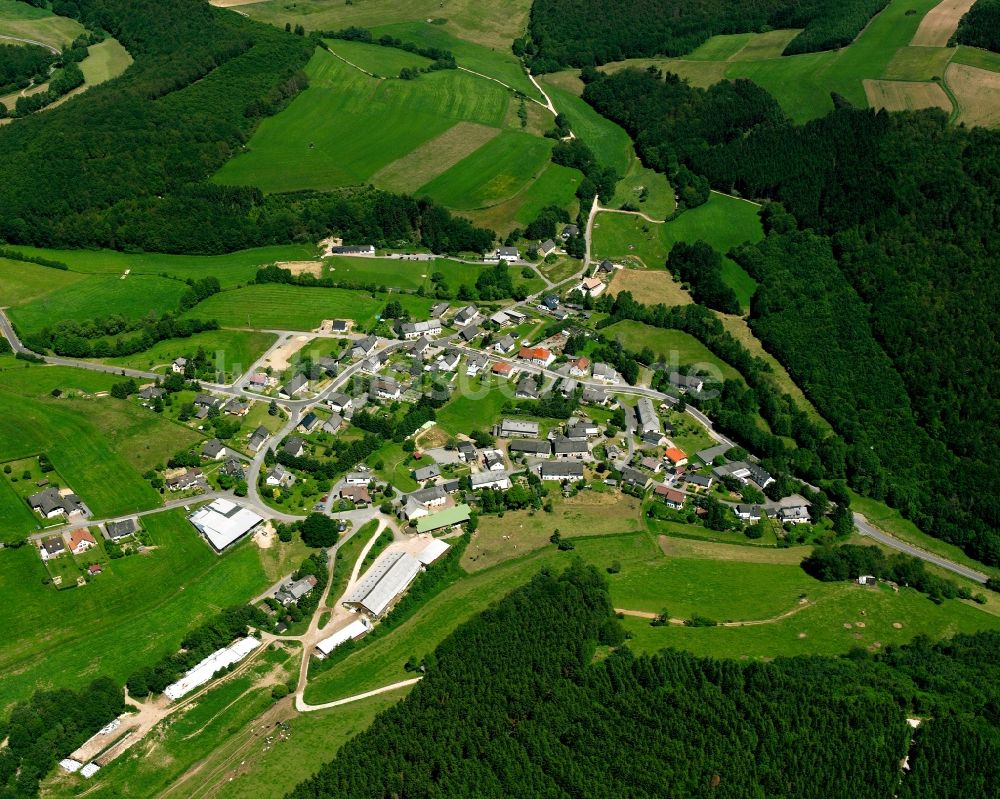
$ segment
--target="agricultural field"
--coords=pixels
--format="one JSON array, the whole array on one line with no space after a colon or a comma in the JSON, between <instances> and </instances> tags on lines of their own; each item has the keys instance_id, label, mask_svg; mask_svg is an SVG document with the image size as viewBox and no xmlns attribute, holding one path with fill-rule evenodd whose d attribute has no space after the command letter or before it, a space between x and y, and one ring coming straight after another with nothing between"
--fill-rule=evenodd
<instances>
[{"instance_id":1,"label":"agricultural field","mask_svg":"<svg viewBox=\"0 0 1000 799\"><path fill-rule=\"evenodd\" d=\"M388 295L376 295L343 289L306 287L275 284L263 284L221 292L200 303L189 315L200 318L217 320L223 327L248 327L269 329L314 330L325 319L338 318L353 319L360 325L370 324L389 300ZM426 318L432 303L430 299L401 294L392 296L418 318Z\"/></svg>"},{"instance_id":2,"label":"agricultural field","mask_svg":"<svg viewBox=\"0 0 1000 799\"><path fill-rule=\"evenodd\" d=\"M679 330L669 330L650 326L643 323L629 320L623 320L603 329L604 335L610 339L618 341L626 348L637 352L647 347L672 370L680 366L698 364L703 369L717 369L724 379L739 379L740 375L733 367L722 361L691 335Z\"/></svg>"},{"instance_id":3,"label":"agricultural field","mask_svg":"<svg viewBox=\"0 0 1000 799\"><path fill-rule=\"evenodd\" d=\"M523 192L530 183L539 177L548 165L552 144L550 140L515 131L504 131L500 134L420 188L416 195L430 197L445 206L461 210L482 208L502 203Z\"/></svg>"},{"instance_id":4,"label":"agricultural field","mask_svg":"<svg viewBox=\"0 0 1000 799\"><path fill-rule=\"evenodd\" d=\"M22 337L26 336L62 320L91 320L115 314L131 319L138 319L152 312L157 315L177 309L180 298L188 287L178 279L144 275L131 275L125 279L110 275L95 275L83 281L67 283L8 311L8 315ZM209 318L199 314L200 318Z\"/></svg>"},{"instance_id":5,"label":"agricultural field","mask_svg":"<svg viewBox=\"0 0 1000 799\"><path fill-rule=\"evenodd\" d=\"M31 39L58 49L70 44L76 38L85 32L84 27L74 20L64 17L57 16L47 9L34 6L18 0L0 0L0 36Z\"/></svg>"},{"instance_id":6,"label":"agricultural field","mask_svg":"<svg viewBox=\"0 0 1000 799\"><path fill-rule=\"evenodd\" d=\"M56 290L75 284L83 278L79 275L65 271L23 262L0 258L0 306L10 306L24 304Z\"/></svg>"},{"instance_id":7,"label":"agricultural field","mask_svg":"<svg viewBox=\"0 0 1000 799\"><path fill-rule=\"evenodd\" d=\"M111 375L62 367L34 366L26 368L9 357L0 359L0 367L11 365L0 372L0 462L46 453L57 471L99 518L157 507L162 499L141 476L143 472L165 461L170 455L200 440L200 435L189 428L169 421L134 404L108 398L81 398L77 392L105 391L116 379ZM10 537L16 537L29 529L9 529ZM56 387L64 393L59 399L48 395Z\"/></svg>"},{"instance_id":8,"label":"agricultural field","mask_svg":"<svg viewBox=\"0 0 1000 799\"><path fill-rule=\"evenodd\" d=\"M614 296L623 291L627 291L646 304L656 304L661 303L669 306L689 304L693 302L692 298L679 282L675 280L671 274L664 269L619 269L615 271L608 288L609 293Z\"/></svg>"},{"instance_id":9,"label":"agricultural field","mask_svg":"<svg viewBox=\"0 0 1000 799\"><path fill-rule=\"evenodd\" d=\"M199 333L185 339L170 339L156 343L149 349L130 356L105 359L106 363L142 370L165 372L175 358L193 356L200 348L213 357L218 371L223 372L232 380L247 370L276 340L276 336L270 333L218 330Z\"/></svg>"},{"instance_id":10,"label":"agricultural field","mask_svg":"<svg viewBox=\"0 0 1000 799\"><path fill-rule=\"evenodd\" d=\"M529 0L503 0L485 5L469 0L458 0L443 6L439 0L402 0L390 3L355 2L349 5L313 0L301 0L293 4L278 0L267 0L240 7L253 18L282 27L287 23L303 25L307 31L327 31L353 26L376 28L406 22L414 27L423 26L440 30L447 35L506 53L510 51L510 42L522 33L526 26L530 4ZM407 38L398 33L393 33L401 38Z\"/></svg>"},{"instance_id":11,"label":"agricultural field","mask_svg":"<svg viewBox=\"0 0 1000 799\"><path fill-rule=\"evenodd\" d=\"M445 258L415 261L387 259L357 258L335 256L324 260L324 265L329 269L324 274L338 281L347 281L401 289L416 290L422 286L426 289L431 289L431 276L436 273L444 274L444 282L453 293L462 285L473 286L486 265L464 263Z\"/></svg>"},{"instance_id":12,"label":"agricultural field","mask_svg":"<svg viewBox=\"0 0 1000 799\"><path fill-rule=\"evenodd\" d=\"M575 217L578 207L575 192L583 177L579 171L549 162L527 189L509 200L484 209L464 212L474 223L495 230L503 236L516 226L530 224L544 207L553 205L568 208L571 218Z\"/></svg>"},{"instance_id":13,"label":"agricultural field","mask_svg":"<svg viewBox=\"0 0 1000 799\"><path fill-rule=\"evenodd\" d=\"M952 104L943 88L936 83L894 80L871 80L867 79L863 82L869 107L876 109L885 109L891 111L917 110L925 108L939 108L947 113L952 112Z\"/></svg>"},{"instance_id":14,"label":"agricultural field","mask_svg":"<svg viewBox=\"0 0 1000 799\"><path fill-rule=\"evenodd\" d=\"M284 111L263 121L244 152L227 162L215 177L220 184L255 185L266 191L288 191L300 189L327 189L366 182L382 169L441 134L456 123L465 120L499 128L503 122L509 101L508 90L496 83L456 70L443 70L424 75L415 80L380 80L369 76L318 48L307 68L311 84ZM392 51L375 45L366 45L379 55Z\"/></svg>"},{"instance_id":15,"label":"agricultural field","mask_svg":"<svg viewBox=\"0 0 1000 799\"><path fill-rule=\"evenodd\" d=\"M627 265L636 265L650 269L660 269L664 267L669 249L663 241L662 225L649 222L636 215L606 212L596 215L593 230L592 255L594 260L610 259L616 263Z\"/></svg>"},{"instance_id":16,"label":"agricultural field","mask_svg":"<svg viewBox=\"0 0 1000 799\"><path fill-rule=\"evenodd\" d=\"M184 633L221 607L245 601L268 585L256 546L248 541L220 558L201 539L180 511L170 511L142 518L155 550L107 562L104 571L84 587L60 592L43 583L45 568L33 546L6 551L0 561L0 623L6 633L0 643L0 666L6 676L0 686L0 707L5 707L40 687L71 687L102 674L122 682L132 670L176 649Z\"/></svg>"},{"instance_id":17,"label":"agricultural field","mask_svg":"<svg viewBox=\"0 0 1000 799\"><path fill-rule=\"evenodd\" d=\"M995 127L1000 125L1000 73L963 64L949 64L945 74L947 84L957 101L959 109L957 121L968 126L977 126Z\"/></svg>"},{"instance_id":18,"label":"agricultural field","mask_svg":"<svg viewBox=\"0 0 1000 799\"><path fill-rule=\"evenodd\" d=\"M676 200L674 192L665 175L643 166L636 156L631 162L627 171L617 185L611 205L619 209L626 203L655 219L664 220L676 210Z\"/></svg>"},{"instance_id":19,"label":"agricultural field","mask_svg":"<svg viewBox=\"0 0 1000 799\"><path fill-rule=\"evenodd\" d=\"M431 64L431 60L419 55L394 48L383 47L361 42L333 39L329 39L325 42L331 52L361 69L380 77L395 78L403 68L416 69L425 68Z\"/></svg>"}]
</instances>

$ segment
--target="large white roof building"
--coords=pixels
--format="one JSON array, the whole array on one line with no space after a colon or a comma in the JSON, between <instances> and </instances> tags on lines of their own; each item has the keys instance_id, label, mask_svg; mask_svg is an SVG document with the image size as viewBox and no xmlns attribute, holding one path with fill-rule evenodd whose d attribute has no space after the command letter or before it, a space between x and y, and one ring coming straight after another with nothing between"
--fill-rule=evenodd
<instances>
[{"instance_id":1,"label":"large white roof building","mask_svg":"<svg viewBox=\"0 0 1000 799\"><path fill-rule=\"evenodd\" d=\"M217 551L221 551L241 538L263 521L262 517L252 511L224 498L219 498L201 508L188 518Z\"/></svg>"},{"instance_id":2,"label":"large white roof building","mask_svg":"<svg viewBox=\"0 0 1000 799\"><path fill-rule=\"evenodd\" d=\"M316 645L315 656L321 659L325 658L338 646L346 642L360 637L371 629L371 624L367 618L360 618L353 621L349 624L321 641Z\"/></svg>"},{"instance_id":3,"label":"large white roof building","mask_svg":"<svg viewBox=\"0 0 1000 799\"><path fill-rule=\"evenodd\" d=\"M397 551L384 553L361 579L354 590L344 601L344 605L366 611L375 617L380 617L396 597L403 593L420 571L422 567L421 562L411 554Z\"/></svg>"},{"instance_id":4,"label":"large white roof building","mask_svg":"<svg viewBox=\"0 0 1000 799\"><path fill-rule=\"evenodd\" d=\"M170 685L164 690L164 694L171 700L179 699L207 682L218 672L227 667L239 662L260 645L260 641L252 637L246 637L223 649L217 650L188 671L181 679Z\"/></svg>"}]
</instances>

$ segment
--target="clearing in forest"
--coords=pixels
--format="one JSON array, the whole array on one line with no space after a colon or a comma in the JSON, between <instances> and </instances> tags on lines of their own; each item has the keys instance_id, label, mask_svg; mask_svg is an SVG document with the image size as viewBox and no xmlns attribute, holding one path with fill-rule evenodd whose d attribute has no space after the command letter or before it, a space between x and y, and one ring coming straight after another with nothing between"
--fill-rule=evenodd
<instances>
[{"instance_id":1,"label":"clearing in forest","mask_svg":"<svg viewBox=\"0 0 1000 799\"><path fill-rule=\"evenodd\" d=\"M670 306L691 304L693 300L667 270L620 269L615 272L607 290L614 296L623 291L627 291L646 304L654 305L660 303Z\"/></svg>"},{"instance_id":2,"label":"clearing in forest","mask_svg":"<svg viewBox=\"0 0 1000 799\"><path fill-rule=\"evenodd\" d=\"M942 47L947 45L951 37L955 32L962 17L974 4L975 0L941 0L941 2L927 13L922 20L910 43L914 46Z\"/></svg>"},{"instance_id":3,"label":"clearing in forest","mask_svg":"<svg viewBox=\"0 0 1000 799\"><path fill-rule=\"evenodd\" d=\"M951 113L952 105L947 95L939 84L930 82L864 80L864 86L869 105L872 109L884 109L892 111L915 110L927 108L940 108L947 113Z\"/></svg>"}]
</instances>

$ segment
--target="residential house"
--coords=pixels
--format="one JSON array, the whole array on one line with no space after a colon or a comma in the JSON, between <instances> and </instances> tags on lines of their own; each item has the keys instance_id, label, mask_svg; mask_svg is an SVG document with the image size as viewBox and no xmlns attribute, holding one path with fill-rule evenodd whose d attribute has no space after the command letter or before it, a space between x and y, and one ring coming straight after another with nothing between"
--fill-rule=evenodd
<instances>
[{"instance_id":1,"label":"residential house","mask_svg":"<svg viewBox=\"0 0 1000 799\"><path fill-rule=\"evenodd\" d=\"M248 379L248 383L250 387L257 390L261 390L266 388L269 382L269 379L267 374L263 372L254 372Z\"/></svg>"},{"instance_id":2,"label":"residential house","mask_svg":"<svg viewBox=\"0 0 1000 799\"><path fill-rule=\"evenodd\" d=\"M489 364L488 356L476 354L477 355L470 355L466 361L466 374L471 377L475 376Z\"/></svg>"},{"instance_id":3,"label":"residential house","mask_svg":"<svg viewBox=\"0 0 1000 799\"><path fill-rule=\"evenodd\" d=\"M70 535L68 541L68 547L73 554L78 555L82 554L92 548L97 546L97 542L93 535L85 528L81 528L73 531Z\"/></svg>"},{"instance_id":4,"label":"residential house","mask_svg":"<svg viewBox=\"0 0 1000 799\"><path fill-rule=\"evenodd\" d=\"M287 454L293 457L301 457L304 453L304 444L301 438L295 437L290 437L285 443L282 450Z\"/></svg>"},{"instance_id":5,"label":"residential house","mask_svg":"<svg viewBox=\"0 0 1000 799\"><path fill-rule=\"evenodd\" d=\"M644 447L645 446L651 446L655 447L663 445L667 442L667 438L661 432L655 431L649 431L641 434L640 439Z\"/></svg>"},{"instance_id":6,"label":"residential house","mask_svg":"<svg viewBox=\"0 0 1000 799\"><path fill-rule=\"evenodd\" d=\"M230 415L241 417L245 416L249 411L251 407L251 404L238 398L234 398L225 404L223 411Z\"/></svg>"},{"instance_id":7,"label":"residential house","mask_svg":"<svg viewBox=\"0 0 1000 799\"><path fill-rule=\"evenodd\" d=\"M355 360L369 357L376 350L378 342L377 338L373 336L367 336L354 342L350 352L351 359Z\"/></svg>"},{"instance_id":8,"label":"residential house","mask_svg":"<svg viewBox=\"0 0 1000 799\"><path fill-rule=\"evenodd\" d=\"M673 467L677 467L684 466L688 463L688 459L685 453L677 447L669 447L665 453L665 458L670 462Z\"/></svg>"},{"instance_id":9,"label":"residential house","mask_svg":"<svg viewBox=\"0 0 1000 799\"><path fill-rule=\"evenodd\" d=\"M317 583L317 578L313 575L308 575L296 581L289 581L281 586L276 593L275 597L283 606L287 606L299 601L311 592Z\"/></svg>"},{"instance_id":10,"label":"residential house","mask_svg":"<svg viewBox=\"0 0 1000 799\"><path fill-rule=\"evenodd\" d=\"M465 343L469 343L482 334L482 330L477 325L471 324L466 326L460 331L459 336Z\"/></svg>"},{"instance_id":11,"label":"residential house","mask_svg":"<svg viewBox=\"0 0 1000 799\"><path fill-rule=\"evenodd\" d=\"M550 365L555 358L554 354L547 348L538 346L534 347L530 347L522 346L519 351L518 357L540 367L546 367Z\"/></svg>"},{"instance_id":12,"label":"residential house","mask_svg":"<svg viewBox=\"0 0 1000 799\"><path fill-rule=\"evenodd\" d=\"M237 457L230 457L221 468L220 472L232 477L237 480L245 480L245 473L243 464Z\"/></svg>"},{"instance_id":13,"label":"residential house","mask_svg":"<svg viewBox=\"0 0 1000 799\"><path fill-rule=\"evenodd\" d=\"M449 309L449 303L445 302L440 302L431 307L430 316L432 318L440 319Z\"/></svg>"},{"instance_id":14,"label":"residential house","mask_svg":"<svg viewBox=\"0 0 1000 799\"><path fill-rule=\"evenodd\" d=\"M458 444L458 456L461 462L472 463L477 459L477 454L475 446L472 443L463 441Z\"/></svg>"},{"instance_id":15,"label":"residential house","mask_svg":"<svg viewBox=\"0 0 1000 799\"><path fill-rule=\"evenodd\" d=\"M510 335L505 335L493 343L493 350L498 354L506 354L513 350L516 346L516 340Z\"/></svg>"},{"instance_id":16,"label":"residential house","mask_svg":"<svg viewBox=\"0 0 1000 799\"><path fill-rule=\"evenodd\" d=\"M511 322L510 317L503 311L498 311L490 317L489 321L495 324L499 327L505 326Z\"/></svg>"},{"instance_id":17,"label":"residential house","mask_svg":"<svg viewBox=\"0 0 1000 799\"><path fill-rule=\"evenodd\" d=\"M483 462L484 466L487 471L502 471L505 467L504 459L502 452L496 449L483 450Z\"/></svg>"},{"instance_id":18,"label":"residential house","mask_svg":"<svg viewBox=\"0 0 1000 799\"><path fill-rule=\"evenodd\" d=\"M761 519L763 515L763 510L760 505L738 504L735 507L735 512L738 518L745 521L757 521Z\"/></svg>"},{"instance_id":19,"label":"residential house","mask_svg":"<svg viewBox=\"0 0 1000 799\"><path fill-rule=\"evenodd\" d=\"M653 432L660 432L662 429L659 417L654 407L651 399L647 397L640 397L637 402L635 408L635 415L637 420L640 433Z\"/></svg>"},{"instance_id":20,"label":"residential house","mask_svg":"<svg viewBox=\"0 0 1000 799\"><path fill-rule=\"evenodd\" d=\"M219 439L214 438L202 444L201 455L202 459L211 460L220 460L225 456L226 448Z\"/></svg>"},{"instance_id":21,"label":"residential house","mask_svg":"<svg viewBox=\"0 0 1000 799\"><path fill-rule=\"evenodd\" d=\"M588 458L590 454L589 446L586 440L573 440L566 438L555 438L552 442L552 451L556 458L561 459L576 459L578 460Z\"/></svg>"},{"instance_id":22,"label":"residential house","mask_svg":"<svg viewBox=\"0 0 1000 799\"><path fill-rule=\"evenodd\" d=\"M187 359L183 357L178 357L171 363L171 369L174 374L185 374L187 363Z\"/></svg>"},{"instance_id":23,"label":"residential house","mask_svg":"<svg viewBox=\"0 0 1000 799\"><path fill-rule=\"evenodd\" d=\"M605 259L599 265L596 272L603 274L609 274L613 272L616 268L614 263L609 260Z\"/></svg>"},{"instance_id":24,"label":"residential house","mask_svg":"<svg viewBox=\"0 0 1000 799\"><path fill-rule=\"evenodd\" d=\"M336 333L346 333L349 329L349 323L347 320L337 319L335 320L331 320L330 325L330 331Z\"/></svg>"},{"instance_id":25,"label":"residential house","mask_svg":"<svg viewBox=\"0 0 1000 799\"><path fill-rule=\"evenodd\" d=\"M64 515L68 517L84 513L86 509L81 499L76 495L72 493L61 494L56 488L50 486L42 491L30 496L28 502L32 509L37 512L45 518L53 518L60 515Z\"/></svg>"},{"instance_id":26,"label":"residential house","mask_svg":"<svg viewBox=\"0 0 1000 799\"><path fill-rule=\"evenodd\" d=\"M422 336L414 341L408 350L413 358L419 360L425 358L428 354L431 347L431 344L430 340Z\"/></svg>"},{"instance_id":27,"label":"residential house","mask_svg":"<svg viewBox=\"0 0 1000 799\"><path fill-rule=\"evenodd\" d=\"M569 374L574 377L588 377L591 363L590 359L585 356L579 356L568 360Z\"/></svg>"},{"instance_id":28,"label":"residential house","mask_svg":"<svg viewBox=\"0 0 1000 799\"><path fill-rule=\"evenodd\" d=\"M196 395L193 401L193 405L197 408L203 408L208 409L217 407L220 401L218 398L214 397L209 394L202 393Z\"/></svg>"},{"instance_id":29,"label":"residential house","mask_svg":"<svg viewBox=\"0 0 1000 799\"><path fill-rule=\"evenodd\" d=\"M476 321L480 316L479 311L475 305L470 305L461 309L455 316L453 321L456 326L463 327Z\"/></svg>"},{"instance_id":30,"label":"residential house","mask_svg":"<svg viewBox=\"0 0 1000 799\"><path fill-rule=\"evenodd\" d=\"M692 392L697 393L703 390L704 384L703 379L693 375L685 375L675 372L670 374L669 381L682 392Z\"/></svg>"},{"instance_id":31,"label":"residential house","mask_svg":"<svg viewBox=\"0 0 1000 799\"><path fill-rule=\"evenodd\" d=\"M774 479L763 467L756 463L748 463L749 476L752 481L762 490L775 481Z\"/></svg>"},{"instance_id":32,"label":"residential house","mask_svg":"<svg viewBox=\"0 0 1000 799\"><path fill-rule=\"evenodd\" d=\"M556 244L552 239L548 239L543 242L539 242L537 246L537 250L540 256L544 258L556 251Z\"/></svg>"},{"instance_id":33,"label":"residential house","mask_svg":"<svg viewBox=\"0 0 1000 799\"><path fill-rule=\"evenodd\" d=\"M496 249L492 255L484 259L489 262L498 263L502 261L510 263L520 260L520 254L517 248L513 247L502 246Z\"/></svg>"},{"instance_id":34,"label":"residential house","mask_svg":"<svg viewBox=\"0 0 1000 799\"><path fill-rule=\"evenodd\" d=\"M485 471L470 475L470 482L472 490L475 491L486 489L498 489L505 490L510 488L512 484L509 476L506 471L498 470L496 471Z\"/></svg>"},{"instance_id":35,"label":"residential house","mask_svg":"<svg viewBox=\"0 0 1000 799\"><path fill-rule=\"evenodd\" d=\"M330 434L336 434L343 425L344 421L340 415L336 413L332 413L328 420L322 423L321 428L322 431Z\"/></svg>"},{"instance_id":36,"label":"residential house","mask_svg":"<svg viewBox=\"0 0 1000 799\"><path fill-rule=\"evenodd\" d=\"M266 486L286 488L294 484L296 479L295 475L280 464L275 464L265 478Z\"/></svg>"},{"instance_id":37,"label":"residential house","mask_svg":"<svg viewBox=\"0 0 1000 799\"><path fill-rule=\"evenodd\" d=\"M181 491L190 489L200 485L203 481L203 471L199 468L192 468L185 471L166 480L166 486L171 491Z\"/></svg>"},{"instance_id":38,"label":"residential house","mask_svg":"<svg viewBox=\"0 0 1000 799\"><path fill-rule=\"evenodd\" d=\"M449 372L455 371L458 365L461 356L458 350L448 350L438 357L437 362L437 367L438 371Z\"/></svg>"},{"instance_id":39,"label":"residential house","mask_svg":"<svg viewBox=\"0 0 1000 799\"><path fill-rule=\"evenodd\" d=\"M279 389L279 397L286 399L290 399L296 396L308 386L308 378L303 374L297 374L287 383Z\"/></svg>"},{"instance_id":40,"label":"residential house","mask_svg":"<svg viewBox=\"0 0 1000 799\"><path fill-rule=\"evenodd\" d=\"M519 399L538 400L539 394L535 381L532 377L526 377L517 384L515 394L515 398Z\"/></svg>"},{"instance_id":41,"label":"residential house","mask_svg":"<svg viewBox=\"0 0 1000 799\"><path fill-rule=\"evenodd\" d=\"M557 481L561 482L570 481L576 481L582 479L584 475L584 468L582 463L578 462L547 462L542 463L539 468L539 474L542 481Z\"/></svg>"},{"instance_id":42,"label":"residential house","mask_svg":"<svg viewBox=\"0 0 1000 799\"><path fill-rule=\"evenodd\" d=\"M601 363L595 363L593 367L593 379L609 385L617 385L623 383L623 378L614 368L607 364Z\"/></svg>"},{"instance_id":43,"label":"residential house","mask_svg":"<svg viewBox=\"0 0 1000 799\"><path fill-rule=\"evenodd\" d=\"M778 512L778 519L783 523L798 524L810 522L810 517L807 505L801 504L782 507Z\"/></svg>"},{"instance_id":44,"label":"residential house","mask_svg":"<svg viewBox=\"0 0 1000 799\"><path fill-rule=\"evenodd\" d=\"M420 483L441 476L441 471L439 465L435 463L434 463L418 468L413 471L413 475L415 480Z\"/></svg>"},{"instance_id":45,"label":"residential house","mask_svg":"<svg viewBox=\"0 0 1000 799\"><path fill-rule=\"evenodd\" d=\"M492 366L492 373L499 377L510 378L513 374L515 370L512 364L505 362L495 362Z\"/></svg>"},{"instance_id":46,"label":"residential house","mask_svg":"<svg viewBox=\"0 0 1000 799\"><path fill-rule=\"evenodd\" d=\"M427 321L415 322L401 322L397 323L397 333L407 340L414 340L426 336L435 336L440 334L442 330L442 324L439 318L433 318Z\"/></svg>"},{"instance_id":47,"label":"residential house","mask_svg":"<svg viewBox=\"0 0 1000 799\"><path fill-rule=\"evenodd\" d=\"M570 378L565 378L560 381L559 390L564 397L568 397L575 392L579 385L577 380Z\"/></svg>"},{"instance_id":48,"label":"residential house","mask_svg":"<svg viewBox=\"0 0 1000 799\"><path fill-rule=\"evenodd\" d=\"M66 546L61 536L52 536L41 541L39 546L41 561L45 561L60 556L66 552Z\"/></svg>"},{"instance_id":49,"label":"residential house","mask_svg":"<svg viewBox=\"0 0 1000 799\"><path fill-rule=\"evenodd\" d=\"M372 384L372 391L379 399L386 400L399 400L402 395L402 389L400 384L395 379L388 377L377 377Z\"/></svg>"},{"instance_id":50,"label":"residential house","mask_svg":"<svg viewBox=\"0 0 1000 799\"><path fill-rule=\"evenodd\" d=\"M371 504L371 499L369 490L367 486L351 485L341 487L339 493L340 499L345 499L350 501L359 507Z\"/></svg>"},{"instance_id":51,"label":"residential house","mask_svg":"<svg viewBox=\"0 0 1000 799\"><path fill-rule=\"evenodd\" d=\"M346 413L351 411L353 407L353 402L351 397L345 393L335 392L328 396L327 401L328 406L334 411L338 413Z\"/></svg>"},{"instance_id":52,"label":"residential house","mask_svg":"<svg viewBox=\"0 0 1000 799\"><path fill-rule=\"evenodd\" d=\"M676 510L682 509L686 500L686 496L683 492L659 483L654 489L654 496L669 507Z\"/></svg>"},{"instance_id":53,"label":"residential house","mask_svg":"<svg viewBox=\"0 0 1000 799\"><path fill-rule=\"evenodd\" d=\"M710 476L705 476L693 473L685 473L682 478L685 483L699 488L710 489L714 478Z\"/></svg>"},{"instance_id":54,"label":"residential house","mask_svg":"<svg viewBox=\"0 0 1000 799\"><path fill-rule=\"evenodd\" d=\"M533 421L529 421L509 419L503 419L499 428L499 437L504 438L520 437L537 438L539 433L539 424Z\"/></svg>"},{"instance_id":55,"label":"residential house","mask_svg":"<svg viewBox=\"0 0 1000 799\"><path fill-rule=\"evenodd\" d=\"M697 452L696 456L700 461L706 465L712 465L714 461L717 457L724 457L726 452L730 449L732 445L727 443L722 443Z\"/></svg>"},{"instance_id":56,"label":"residential house","mask_svg":"<svg viewBox=\"0 0 1000 799\"><path fill-rule=\"evenodd\" d=\"M530 455L536 457L548 457L551 453L551 444L550 440L530 439L511 440L508 445L508 451L511 455L518 454Z\"/></svg>"},{"instance_id":57,"label":"residential house","mask_svg":"<svg viewBox=\"0 0 1000 799\"><path fill-rule=\"evenodd\" d=\"M510 319L512 323L519 324L527 318L525 314L512 308L508 308L503 311Z\"/></svg>"},{"instance_id":58,"label":"residential house","mask_svg":"<svg viewBox=\"0 0 1000 799\"><path fill-rule=\"evenodd\" d=\"M560 236L564 241L572 237L579 235L579 229L577 225L573 224L566 224L562 230Z\"/></svg>"},{"instance_id":59,"label":"residential house","mask_svg":"<svg viewBox=\"0 0 1000 799\"><path fill-rule=\"evenodd\" d=\"M368 485L372 480L372 473L365 471L359 471L357 472L350 472L346 474L344 480L346 485Z\"/></svg>"},{"instance_id":60,"label":"residential house","mask_svg":"<svg viewBox=\"0 0 1000 799\"><path fill-rule=\"evenodd\" d=\"M559 306L559 298L552 294L544 296L541 303L548 311L555 311Z\"/></svg>"},{"instance_id":61,"label":"residential house","mask_svg":"<svg viewBox=\"0 0 1000 799\"><path fill-rule=\"evenodd\" d=\"M718 479L725 477L732 477L745 484L748 480L750 476L750 470L748 464L742 461L734 461L712 468L712 475Z\"/></svg>"},{"instance_id":62,"label":"residential house","mask_svg":"<svg viewBox=\"0 0 1000 799\"><path fill-rule=\"evenodd\" d=\"M642 457L639 464L641 468L651 471L655 473L659 473L662 467L662 463L659 459L647 456L646 457Z\"/></svg>"},{"instance_id":63,"label":"residential house","mask_svg":"<svg viewBox=\"0 0 1000 799\"><path fill-rule=\"evenodd\" d=\"M589 277L582 280L577 289L586 296L593 298L600 296L607 287L599 277Z\"/></svg>"},{"instance_id":64,"label":"residential house","mask_svg":"<svg viewBox=\"0 0 1000 799\"><path fill-rule=\"evenodd\" d=\"M99 563L93 563L88 565L87 570L91 576L95 576L103 572L103 566Z\"/></svg>"},{"instance_id":65,"label":"residential house","mask_svg":"<svg viewBox=\"0 0 1000 799\"><path fill-rule=\"evenodd\" d=\"M315 431L321 426L322 420L318 415L311 411L303 417L298 426L298 429L302 432L307 434Z\"/></svg>"},{"instance_id":66,"label":"residential house","mask_svg":"<svg viewBox=\"0 0 1000 799\"><path fill-rule=\"evenodd\" d=\"M336 377L339 373L340 366L337 360L329 356L323 356L314 361L314 366L319 368L321 371L323 376Z\"/></svg>"},{"instance_id":67,"label":"residential house","mask_svg":"<svg viewBox=\"0 0 1000 799\"><path fill-rule=\"evenodd\" d=\"M162 387L156 386L148 386L138 391L138 397L142 400L153 400L164 397L166 391Z\"/></svg>"},{"instance_id":68,"label":"residential house","mask_svg":"<svg viewBox=\"0 0 1000 799\"><path fill-rule=\"evenodd\" d=\"M606 391L595 387L585 386L580 399L586 404L605 406L609 403L610 397Z\"/></svg>"},{"instance_id":69,"label":"residential house","mask_svg":"<svg viewBox=\"0 0 1000 799\"><path fill-rule=\"evenodd\" d=\"M629 467L625 467L620 470L622 482L639 488L645 490L650 483L650 479L648 475L636 469Z\"/></svg>"},{"instance_id":70,"label":"residential house","mask_svg":"<svg viewBox=\"0 0 1000 799\"><path fill-rule=\"evenodd\" d=\"M270 436L270 432L263 426L260 426L250 434L248 442L248 449L255 453L259 452Z\"/></svg>"},{"instance_id":71,"label":"residential house","mask_svg":"<svg viewBox=\"0 0 1000 799\"><path fill-rule=\"evenodd\" d=\"M110 521L104 524L105 536L111 541L116 542L133 535L138 531L139 527L136 519L132 518L128 518L118 521Z\"/></svg>"}]
</instances>

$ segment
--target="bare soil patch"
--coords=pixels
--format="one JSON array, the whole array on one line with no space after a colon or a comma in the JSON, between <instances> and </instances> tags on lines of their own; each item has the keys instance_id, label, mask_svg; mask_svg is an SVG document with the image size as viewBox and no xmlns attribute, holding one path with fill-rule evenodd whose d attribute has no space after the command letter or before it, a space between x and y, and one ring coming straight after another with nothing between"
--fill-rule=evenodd
<instances>
[{"instance_id":1,"label":"bare soil patch","mask_svg":"<svg viewBox=\"0 0 1000 799\"><path fill-rule=\"evenodd\" d=\"M955 31L961 18L974 4L975 0L944 0L925 15L911 41L911 45L916 46L942 47L947 45L950 38Z\"/></svg>"},{"instance_id":2,"label":"bare soil patch","mask_svg":"<svg viewBox=\"0 0 1000 799\"><path fill-rule=\"evenodd\" d=\"M322 269L323 265L321 261L287 261L285 262L276 262L278 267L289 270L294 275L311 274L317 277L322 277Z\"/></svg>"},{"instance_id":3,"label":"bare soil patch","mask_svg":"<svg viewBox=\"0 0 1000 799\"><path fill-rule=\"evenodd\" d=\"M289 367L292 357L306 345L312 339L308 336L295 336L274 351L265 360L265 364L270 366L277 371L283 371Z\"/></svg>"},{"instance_id":4,"label":"bare soil patch","mask_svg":"<svg viewBox=\"0 0 1000 799\"><path fill-rule=\"evenodd\" d=\"M952 63L947 68L945 75L946 82L956 97L959 105L958 122L971 126L995 127L1000 125L1000 73L990 71L966 65Z\"/></svg>"},{"instance_id":5,"label":"bare soil patch","mask_svg":"<svg viewBox=\"0 0 1000 799\"><path fill-rule=\"evenodd\" d=\"M614 296L623 291L628 291L647 304L663 303L667 305L685 305L694 302L691 297L672 276L669 272L662 270L617 269L607 290Z\"/></svg>"},{"instance_id":6,"label":"bare soil patch","mask_svg":"<svg viewBox=\"0 0 1000 799\"><path fill-rule=\"evenodd\" d=\"M931 82L895 81L865 79L863 83L869 104L873 109L884 109L892 111L913 110L937 107L950 114L952 105L947 95L939 84Z\"/></svg>"},{"instance_id":7,"label":"bare soil patch","mask_svg":"<svg viewBox=\"0 0 1000 799\"><path fill-rule=\"evenodd\" d=\"M210 0L210 4L217 7L224 8L254 4L264 0Z\"/></svg>"}]
</instances>

